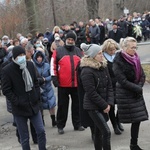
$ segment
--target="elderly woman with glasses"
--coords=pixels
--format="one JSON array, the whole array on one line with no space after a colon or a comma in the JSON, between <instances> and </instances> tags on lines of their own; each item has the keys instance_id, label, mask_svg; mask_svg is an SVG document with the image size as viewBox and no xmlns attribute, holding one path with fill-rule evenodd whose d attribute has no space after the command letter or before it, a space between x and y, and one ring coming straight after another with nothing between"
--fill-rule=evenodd
<instances>
[{"instance_id":1,"label":"elderly woman with glasses","mask_svg":"<svg viewBox=\"0 0 150 150\"><path fill-rule=\"evenodd\" d=\"M121 123L131 123L131 135L130 146L130 150L142 150L138 145L138 136L139 132L140 124L143 121L148 120L148 114L143 96L143 87L145 80L145 75L142 68L139 57L136 51L137 49L137 40L132 37L128 37L124 39L123 39L121 43L122 50L116 54L113 65L113 69L115 76L117 80L116 87L116 100L118 108L118 116Z\"/></svg>"}]
</instances>

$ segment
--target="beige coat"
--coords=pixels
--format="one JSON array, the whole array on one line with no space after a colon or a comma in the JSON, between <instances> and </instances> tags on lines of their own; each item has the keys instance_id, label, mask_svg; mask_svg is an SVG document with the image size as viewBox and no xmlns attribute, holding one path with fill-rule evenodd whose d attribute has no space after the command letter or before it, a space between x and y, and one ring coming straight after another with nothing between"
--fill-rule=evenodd
<instances>
[{"instance_id":1,"label":"beige coat","mask_svg":"<svg viewBox=\"0 0 150 150\"><path fill-rule=\"evenodd\" d=\"M64 44L65 43L61 40L59 41L54 41L51 46L51 53L52 51L53 53L54 49L55 51L58 46L63 46Z\"/></svg>"}]
</instances>

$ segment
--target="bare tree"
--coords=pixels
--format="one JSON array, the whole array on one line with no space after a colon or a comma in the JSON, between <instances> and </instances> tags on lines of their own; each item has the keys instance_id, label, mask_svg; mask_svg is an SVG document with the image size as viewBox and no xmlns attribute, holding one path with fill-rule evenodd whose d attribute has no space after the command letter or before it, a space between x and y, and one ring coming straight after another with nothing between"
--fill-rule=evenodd
<instances>
[{"instance_id":1,"label":"bare tree","mask_svg":"<svg viewBox=\"0 0 150 150\"><path fill-rule=\"evenodd\" d=\"M48 27L52 30L55 24L59 26L64 23L69 24L74 21L78 22L81 21L88 22L88 19L94 18L98 16L102 18L103 22L106 18L117 19L122 15L123 15L123 10L125 7L130 10L129 11L131 15L134 11L142 13L146 10L150 11L149 9L150 7L150 0L141 1L133 0L78 0L7 0L0 1L0 36L6 34L12 37L15 37L16 33L19 32L25 35L29 32L34 33L35 31L44 32L47 27Z\"/></svg>"},{"instance_id":2,"label":"bare tree","mask_svg":"<svg viewBox=\"0 0 150 150\"><path fill-rule=\"evenodd\" d=\"M88 14L89 19L96 18L98 16L99 4L99 0L86 0L87 4Z\"/></svg>"},{"instance_id":3,"label":"bare tree","mask_svg":"<svg viewBox=\"0 0 150 150\"><path fill-rule=\"evenodd\" d=\"M28 21L29 25L29 29L30 33L34 34L35 32L39 30L38 13L37 10L38 12L38 4L37 6L38 3L37 2L39 1L35 0L25 0L25 4L27 12Z\"/></svg>"}]
</instances>

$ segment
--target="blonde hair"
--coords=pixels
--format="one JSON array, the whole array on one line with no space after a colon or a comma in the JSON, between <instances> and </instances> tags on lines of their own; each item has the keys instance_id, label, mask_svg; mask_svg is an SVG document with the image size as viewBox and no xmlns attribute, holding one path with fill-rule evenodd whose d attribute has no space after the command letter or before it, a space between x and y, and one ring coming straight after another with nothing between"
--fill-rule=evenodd
<instances>
[{"instance_id":1,"label":"blonde hair","mask_svg":"<svg viewBox=\"0 0 150 150\"><path fill-rule=\"evenodd\" d=\"M112 39L109 39L105 40L102 46L102 51L104 52L108 52L110 49L115 48L116 50L119 49L117 42Z\"/></svg>"},{"instance_id":2,"label":"blonde hair","mask_svg":"<svg viewBox=\"0 0 150 150\"><path fill-rule=\"evenodd\" d=\"M58 26L54 26L52 33L54 34L56 30L60 31L60 27Z\"/></svg>"},{"instance_id":3,"label":"blonde hair","mask_svg":"<svg viewBox=\"0 0 150 150\"><path fill-rule=\"evenodd\" d=\"M131 42L136 42L137 44L137 40L135 38L131 37L125 37L127 38L122 38L120 39L120 43L119 43L121 48L124 50L128 48L128 43Z\"/></svg>"}]
</instances>

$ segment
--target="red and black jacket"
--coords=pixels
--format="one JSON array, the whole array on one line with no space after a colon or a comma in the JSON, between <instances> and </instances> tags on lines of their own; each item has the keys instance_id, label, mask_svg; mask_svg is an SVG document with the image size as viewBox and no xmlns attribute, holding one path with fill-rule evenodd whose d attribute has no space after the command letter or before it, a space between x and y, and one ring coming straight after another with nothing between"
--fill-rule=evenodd
<instances>
[{"instance_id":1,"label":"red and black jacket","mask_svg":"<svg viewBox=\"0 0 150 150\"><path fill-rule=\"evenodd\" d=\"M51 76L57 77L58 82L58 86L61 87L77 87L77 73L76 68L80 59L83 55L82 51L78 48L75 46L72 47L71 50L69 49L65 46L61 47L60 47L56 50L54 50L51 60Z\"/></svg>"}]
</instances>

